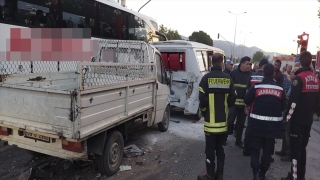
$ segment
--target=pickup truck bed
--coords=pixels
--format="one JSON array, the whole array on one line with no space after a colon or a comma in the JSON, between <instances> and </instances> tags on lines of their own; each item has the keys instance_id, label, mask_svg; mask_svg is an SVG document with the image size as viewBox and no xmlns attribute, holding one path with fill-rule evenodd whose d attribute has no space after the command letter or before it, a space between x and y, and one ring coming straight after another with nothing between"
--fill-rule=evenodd
<instances>
[{"instance_id":1,"label":"pickup truck bed","mask_svg":"<svg viewBox=\"0 0 320 180\"><path fill-rule=\"evenodd\" d=\"M0 126L3 124L19 129L36 131L50 134L55 136L73 139L82 139L115 124L119 123L127 117L153 107L153 94L155 82L154 75L152 71L153 64L134 65L126 64L94 63L79 63L79 70L74 72L10 75L3 77L0 83ZM138 75L132 76L136 73L138 65L141 71ZM116 75L105 71L114 71Z\"/></svg>"}]
</instances>

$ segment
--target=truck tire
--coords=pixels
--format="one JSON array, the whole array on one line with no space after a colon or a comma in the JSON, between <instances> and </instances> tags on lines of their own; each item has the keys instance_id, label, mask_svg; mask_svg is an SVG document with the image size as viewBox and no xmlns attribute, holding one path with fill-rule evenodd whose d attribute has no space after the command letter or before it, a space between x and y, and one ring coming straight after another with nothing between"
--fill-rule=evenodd
<instances>
[{"instance_id":1,"label":"truck tire","mask_svg":"<svg viewBox=\"0 0 320 180\"><path fill-rule=\"evenodd\" d=\"M158 127L159 131L163 132L167 131L167 130L169 126L170 116L170 110L169 106L167 106L164 112L162 121L158 123Z\"/></svg>"},{"instance_id":2,"label":"truck tire","mask_svg":"<svg viewBox=\"0 0 320 180\"><path fill-rule=\"evenodd\" d=\"M198 109L197 113L193 115L192 115L194 120L199 121L201 119L202 115L200 109Z\"/></svg>"},{"instance_id":3,"label":"truck tire","mask_svg":"<svg viewBox=\"0 0 320 180\"><path fill-rule=\"evenodd\" d=\"M115 174L119 169L123 157L124 147L124 142L122 134L118 131L113 131L109 133L108 134L106 140L106 144L104 148L102 156L98 156L97 164L98 168L98 171L102 174L107 174L105 175L111 176Z\"/></svg>"}]
</instances>

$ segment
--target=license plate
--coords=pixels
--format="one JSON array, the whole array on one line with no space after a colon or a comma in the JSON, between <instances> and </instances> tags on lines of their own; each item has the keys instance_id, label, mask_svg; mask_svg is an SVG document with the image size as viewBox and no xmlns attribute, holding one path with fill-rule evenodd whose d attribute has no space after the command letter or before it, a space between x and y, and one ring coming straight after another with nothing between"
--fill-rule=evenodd
<instances>
[{"instance_id":1,"label":"license plate","mask_svg":"<svg viewBox=\"0 0 320 180\"><path fill-rule=\"evenodd\" d=\"M36 134L27 132L25 132L24 135L25 138L28 138L37 140L45 142L50 143L50 138L46 136Z\"/></svg>"}]
</instances>

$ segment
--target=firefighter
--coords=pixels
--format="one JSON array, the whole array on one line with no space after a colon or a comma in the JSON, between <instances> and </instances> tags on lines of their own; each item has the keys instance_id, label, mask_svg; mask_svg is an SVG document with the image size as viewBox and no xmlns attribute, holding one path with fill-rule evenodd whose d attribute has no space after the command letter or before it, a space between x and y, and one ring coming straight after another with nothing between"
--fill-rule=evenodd
<instances>
[{"instance_id":1,"label":"firefighter","mask_svg":"<svg viewBox=\"0 0 320 180\"><path fill-rule=\"evenodd\" d=\"M250 62L251 58L246 56L241 59L241 60L238 68L230 73L230 76L234 83L237 95L236 101L233 107L229 109L228 122L228 132L229 134L233 134L234 125L235 119L237 119L235 131L235 135L236 139L235 145L241 148L243 148L242 137L244 125L246 117L245 110L244 112L245 105L243 101L246 91L246 86L248 81L249 81L251 74Z\"/></svg>"},{"instance_id":2,"label":"firefighter","mask_svg":"<svg viewBox=\"0 0 320 180\"><path fill-rule=\"evenodd\" d=\"M233 82L229 76L229 75L222 72L223 60L223 55L215 53L212 57L212 63L213 65L210 72L203 77L199 85L199 90L200 110L205 120L204 124L204 128L206 147L205 146L206 159L205 163L206 163L207 174L202 176L198 175L198 180L210 180L214 179L219 180L223 180L223 170L224 166L225 156L223 145L226 142L228 134L227 131L228 130L227 115L228 110L235 102L236 98L236 94ZM215 174L215 154L217 157L217 169Z\"/></svg>"},{"instance_id":3,"label":"firefighter","mask_svg":"<svg viewBox=\"0 0 320 180\"><path fill-rule=\"evenodd\" d=\"M256 72L252 73L250 80L247 84L247 90L252 86L256 84L261 82L263 78L263 69L265 65L269 63L267 59L262 59L259 63L259 67ZM250 156L249 141L248 129L250 128L248 125L245 131L244 145L243 156ZM248 108L249 110L250 106L247 106L246 109L246 114L248 114L249 113Z\"/></svg>"},{"instance_id":4,"label":"firefighter","mask_svg":"<svg viewBox=\"0 0 320 180\"><path fill-rule=\"evenodd\" d=\"M306 51L301 54L299 60L302 67L295 72L296 77L292 80L291 92L289 98L288 108L285 115L287 122L290 122L290 155L294 166L297 171L294 174L292 168L287 177L281 180L291 180L294 178L300 180L304 180L306 171L306 148L309 140L311 128L313 121L313 114L316 107L318 98L319 90L319 79L314 75L310 66L312 60L312 56L310 52Z\"/></svg>"},{"instance_id":5,"label":"firefighter","mask_svg":"<svg viewBox=\"0 0 320 180\"><path fill-rule=\"evenodd\" d=\"M253 171L254 180L265 180L265 175L269 168L270 167L271 157L275 140L275 138L282 138L282 132L284 128L283 121L282 112L285 108L286 104L286 96L283 88L278 85L273 78L274 72L274 66L271 64L266 64L263 70L263 74L264 78L261 82L254 85L249 89L245 96L244 100L245 104L249 105L251 104L249 117L248 118L248 124L250 127L248 131L250 137L250 141L251 167ZM260 161L260 153L261 147L263 150L263 154Z\"/></svg>"}]
</instances>

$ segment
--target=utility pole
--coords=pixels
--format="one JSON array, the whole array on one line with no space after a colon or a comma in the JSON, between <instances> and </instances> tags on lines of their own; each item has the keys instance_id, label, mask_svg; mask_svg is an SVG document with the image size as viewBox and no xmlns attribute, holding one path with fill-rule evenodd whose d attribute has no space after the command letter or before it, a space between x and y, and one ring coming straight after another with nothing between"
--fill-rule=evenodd
<instances>
[{"instance_id":1,"label":"utility pole","mask_svg":"<svg viewBox=\"0 0 320 180\"><path fill-rule=\"evenodd\" d=\"M144 4L138 11L139 12L144 6L148 4L151 0L150 0Z\"/></svg>"},{"instance_id":2,"label":"utility pole","mask_svg":"<svg viewBox=\"0 0 320 180\"><path fill-rule=\"evenodd\" d=\"M218 35L218 40L220 36L226 41L227 42L228 42L231 47L230 52L231 54L230 59L231 57L231 61L233 61L232 56L232 44L228 41L222 36L221 36L219 32Z\"/></svg>"},{"instance_id":3,"label":"utility pole","mask_svg":"<svg viewBox=\"0 0 320 180\"><path fill-rule=\"evenodd\" d=\"M230 13L236 16L235 32L234 37L233 53L231 54L233 54L232 57L233 59L234 57L233 58L234 55L234 51L235 43L236 33L237 25L237 21L238 15L246 14L248 12L239 13L241 14L236 14L230 11L227 11Z\"/></svg>"}]
</instances>

